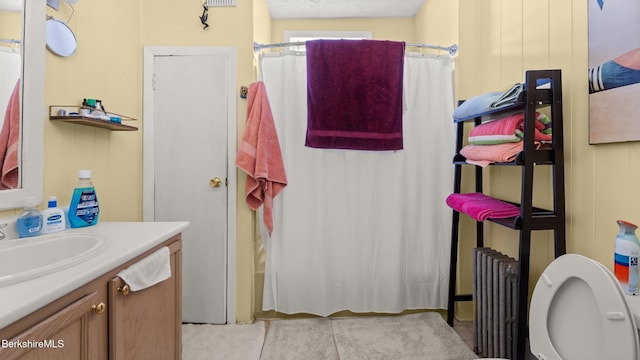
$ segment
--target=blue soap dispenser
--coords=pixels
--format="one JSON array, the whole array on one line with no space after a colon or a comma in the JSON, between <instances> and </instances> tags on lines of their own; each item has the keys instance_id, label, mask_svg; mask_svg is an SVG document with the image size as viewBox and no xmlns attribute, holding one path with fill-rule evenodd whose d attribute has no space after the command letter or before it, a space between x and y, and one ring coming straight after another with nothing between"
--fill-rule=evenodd
<instances>
[{"instance_id":1,"label":"blue soap dispenser","mask_svg":"<svg viewBox=\"0 0 640 360\"><path fill-rule=\"evenodd\" d=\"M91 179L92 174L91 170L80 170L78 175L79 179L78 184L74 190L69 208L68 217L70 228L77 228L89 226L97 224L99 215L99 208L98 201L95 189Z\"/></svg>"},{"instance_id":2,"label":"blue soap dispenser","mask_svg":"<svg viewBox=\"0 0 640 360\"><path fill-rule=\"evenodd\" d=\"M20 238L31 237L40 235L42 227L43 219L42 214L36 209L37 201L34 197L28 197L24 210L18 217L16 221L16 229Z\"/></svg>"}]
</instances>

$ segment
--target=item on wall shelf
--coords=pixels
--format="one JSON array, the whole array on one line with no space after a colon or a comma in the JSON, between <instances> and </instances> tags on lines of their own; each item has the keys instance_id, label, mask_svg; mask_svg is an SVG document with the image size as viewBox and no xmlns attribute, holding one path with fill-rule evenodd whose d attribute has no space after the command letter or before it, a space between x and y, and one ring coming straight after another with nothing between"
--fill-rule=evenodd
<instances>
[{"instance_id":1,"label":"item on wall shelf","mask_svg":"<svg viewBox=\"0 0 640 360\"><path fill-rule=\"evenodd\" d=\"M49 117L51 121L59 121L90 126L99 127L117 131L136 131L139 129L134 126L123 124L122 121L133 121L137 119L126 116L100 110L97 107L104 109L100 100L90 99L84 99L82 102L95 107L83 106L77 106L55 105L50 106Z\"/></svg>"},{"instance_id":2,"label":"item on wall shelf","mask_svg":"<svg viewBox=\"0 0 640 360\"><path fill-rule=\"evenodd\" d=\"M83 101L82 106L92 108L101 111L106 111L106 110L103 105L101 100L98 99L86 98Z\"/></svg>"},{"instance_id":3,"label":"item on wall shelf","mask_svg":"<svg viewBox=\"0 0 640 360\"><path fill-rule=\"evenodd\" d=\"M626 295L639 295L638 282L639 275L638 260L638 256L640 253L640 242L635 233L637 227L635 224L622 220L616 220L620 228L615 240L614 260L614 273L621 285Z\"/></svg>"}]
</instances>

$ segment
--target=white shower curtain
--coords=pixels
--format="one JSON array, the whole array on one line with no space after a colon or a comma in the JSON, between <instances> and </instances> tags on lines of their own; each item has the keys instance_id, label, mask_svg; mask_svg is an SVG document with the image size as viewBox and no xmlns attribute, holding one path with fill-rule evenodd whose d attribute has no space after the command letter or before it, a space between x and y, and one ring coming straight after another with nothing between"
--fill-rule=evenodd
<instances>
[{"instance_id":1,"label":"white shower curtain","mask_svg":"<svg viewBox=\"0 0 640 360\"><path fill-rule=\"evenodd\" d=\"M263 309L289 313L307 313L326 316L339 311L396 313L407 309L446 308L447 299L451 221L451 211L444 202L452 190L453 182L454 125L452 120L453 104L453 60L447 57L432 57L408 54L405 59L404 80L404 110L403 124L404 150L393 152L313 149L304 146L306 126L306 57L296 55L262 56L260 62L262 79L265 83L280 141L289 184L274 202L274 230L270 238L263 231L263 242L266 252L266 262Z\"/></svg>"}]
</instances>

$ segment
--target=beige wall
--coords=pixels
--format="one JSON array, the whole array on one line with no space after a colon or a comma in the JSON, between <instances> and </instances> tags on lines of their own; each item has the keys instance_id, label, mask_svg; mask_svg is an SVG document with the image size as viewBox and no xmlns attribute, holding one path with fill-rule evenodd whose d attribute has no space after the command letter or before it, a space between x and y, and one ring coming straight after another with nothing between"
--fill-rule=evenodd
<instances>
[{"instance_id":1,"label":"beige wall","mask_svg":"<svg viewBox=\"0 0 640 360\"><path fill-rule=\"evenodd\" d=\"M0 39L21 39L21 25L22 21L20 12L16 12L0 11ZM0 43L0 46L11 46L9 45Z\"/></svg>"},{"instance_id":2,"label":"beige wall","mask_svg":"<svg viewBox=\"0 0 640 360\"><path fill-rule=\"evenodd\" d=\"M458 42L458 5L457 1L445 0L427 0L420 9L415 18L415 41L421 43L444 45L450 45Z\"/></svg>"},{"instance_id":3,"label":"beige wall","mask_svg":"<svg viewBox=\"0 0 640 360\"><path fill-rule=\"evenodd\" d=\"M371 31L374 39L414 42L414 19L410 18L386 18L384 19L314 19L292 20L274 20L272 23L272 39L275 43L283 41L284 30L331 31Z\"/></svg>"},{"instance_id":4,"label":"beige wall","mask_svg":"<svg viewBox=\"0 0 640 360\"><path fill-rule=\"evenodd\" d=\"M258 43L264 44L271 43L271 33L272 21L266 4L266 0L254 0L253 3L254 8L253 15L253 40Z\"/></svg>"}]
</instances>

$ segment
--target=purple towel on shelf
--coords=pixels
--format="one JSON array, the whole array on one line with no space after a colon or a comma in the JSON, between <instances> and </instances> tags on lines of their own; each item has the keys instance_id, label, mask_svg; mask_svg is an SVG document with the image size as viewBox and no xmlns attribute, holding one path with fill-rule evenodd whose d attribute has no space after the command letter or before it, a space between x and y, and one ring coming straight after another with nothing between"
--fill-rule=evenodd
<instances>
[{"instance_id":1,"label":"purple towel on shelf","mask_svg":"<svg viewBox=\"0 0 640 360\"><path fill-rule=\"evenodd\" d=\"M403 70L405 43L401 42L364 40L316 40L306 42L308 119L305 145L309 147L360 150L403 150L402 132L403 88Z\"/></svg>"},{"instance_id":2,"label":"purple towel on shelf","mask_svg":"<svg viewBox=\"0 0 640 360\"><path fill-rule=\"evenodd\" d=\"M489 218L508 218L517 216L520 214L520 210L517 206L492 198L481 193L469 193L465 194L453 193L447 197L446 202L450 207L459 212L465 213L478 221L483 221Z\"/></svg>"}]
</instances>

